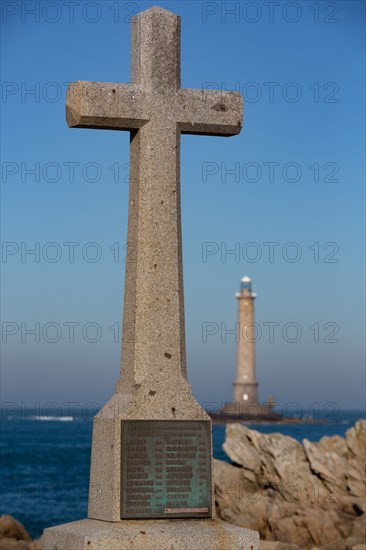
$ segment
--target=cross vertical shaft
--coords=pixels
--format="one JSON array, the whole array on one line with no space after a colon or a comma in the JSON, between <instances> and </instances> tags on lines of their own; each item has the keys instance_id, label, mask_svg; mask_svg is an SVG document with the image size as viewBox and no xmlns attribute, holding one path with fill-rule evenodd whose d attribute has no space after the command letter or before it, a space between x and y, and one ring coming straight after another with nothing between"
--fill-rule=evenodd
<instances>
[{"instance_id":1,"label":"cross vertical shaft","mask_svg":"<svg viewBox=\"0 0 366 550\"><path fill-rule=\"evenodd\" d=\"M151 121L131 137L131 160L129 216L122 351L122 368L120 386L121 390L132 390L134 385L149 381L149 387L153 391L158 391L160 377L169 378L172 371L180 370L185 378L186 373L181 235L179 175L179 136L174 122L170 124ZM133 377L131 367L134 364Z\"/></svg>"},{"instance_id":2,"label":"cross vertical shaft","mask_svg":"<svg viewBox=\"0 0 366 550\"><path fill-rule=\"evenodd\" d=\"M181 226L180 203L179 136L175 120L167 121L160 116L161 96L174 93L180 85L180 18L170 12L155 10L148 15L144 14L133 18L131 28L131 82L156 99L156 115L138 131L131 134L130 165L130 196L123 325L121 374L116 390L129 393L145 380L152 391L157 391L160 377L167 379L172 371L180 371L186 378Z\"/></svg>"}]
</instances>

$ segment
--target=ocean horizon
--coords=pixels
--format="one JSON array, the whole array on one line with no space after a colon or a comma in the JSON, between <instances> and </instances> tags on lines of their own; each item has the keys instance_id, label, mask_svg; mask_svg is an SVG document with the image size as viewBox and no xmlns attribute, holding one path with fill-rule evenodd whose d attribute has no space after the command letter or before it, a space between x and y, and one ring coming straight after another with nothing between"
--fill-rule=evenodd
<instances>
[{"instance_id":1,"label":"ocean horizon","mask_svg":"<svg viewBox=\"0 0 366 550\"><path fill-rule=\"evenodd\" d=\"M92 430L92 418L90 414L86 417L81 414L67 414L68 411L60 411L57 416L51 414L39 414L35 411L24 411L3 415L0 423L1 431L0 454L1 490L0 513L12 515L24 525L32 538L38 538L42 533L44 528L84 518L87 512L87 506ZM301 441L305 438L317 442L322 436L343 435L360 418L366 418L366 410L340 410L331 418L317 417L315 421L279 423L264 422L247 424L249 428L265 433L281 433ZM214 458L230 462L222 447L225 437L225 424L214 425L212 430L213 436L213 454ZM304 417L313 419L314 411L304 411Z\"/></svg>"}]
</instances>

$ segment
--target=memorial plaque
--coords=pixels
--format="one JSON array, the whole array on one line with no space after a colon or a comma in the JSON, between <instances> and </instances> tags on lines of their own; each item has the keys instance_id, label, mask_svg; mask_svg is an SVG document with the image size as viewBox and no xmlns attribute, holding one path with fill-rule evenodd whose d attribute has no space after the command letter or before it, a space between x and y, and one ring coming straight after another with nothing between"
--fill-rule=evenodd
<instances>
[{"instance_id":1,"label":"memorial plaque","mask_svg":"<svg viewBox=\"0 0 366 550\"><path fill-rule=\"evenodd\" d=\"M212 517L211 470L211 438L209 421L142 421L122 421L121 476L121 519L132 518L170 518L193 517Z\"/></svg>"}]
</instances>

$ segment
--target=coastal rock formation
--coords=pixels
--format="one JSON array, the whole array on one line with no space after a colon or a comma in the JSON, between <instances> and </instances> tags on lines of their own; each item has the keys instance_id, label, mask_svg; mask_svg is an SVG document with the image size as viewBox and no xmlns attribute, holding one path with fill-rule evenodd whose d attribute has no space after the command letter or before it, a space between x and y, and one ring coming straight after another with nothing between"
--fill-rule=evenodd
<instances>
[{"instance_id":1,"label":"coastal rock formation","mask_svg":"<svg viewBox=\"0 0 366 550\"><path fill-rule=\"evenodd\" d=\"M0 518L0 546L1 550L41 550L41 544L40 540L32 541L28 533L22 524L10 515L2 515Z\"/></svg>"},{"instance_id":2,"label":"coastal rock formation","mask_svg":"<svg viewBox=\"0 0 366 550\"><path fill-rule=\"evenodd\" d=\"M366 422L360 419L346 434L344 439L338 436L324 437L316 444L304 439L302 444L290 437L276 433L262 434L239 424L228 424L226 430L225 451L234 465L214 460L216 505L219 517L231 523L259 531L263 541L263 550L295 548L313 549L336 550L366 550L365 513L365 492ZM282 541L283 546L277 543L267 541Z\"/></svg>"}]
</instances>

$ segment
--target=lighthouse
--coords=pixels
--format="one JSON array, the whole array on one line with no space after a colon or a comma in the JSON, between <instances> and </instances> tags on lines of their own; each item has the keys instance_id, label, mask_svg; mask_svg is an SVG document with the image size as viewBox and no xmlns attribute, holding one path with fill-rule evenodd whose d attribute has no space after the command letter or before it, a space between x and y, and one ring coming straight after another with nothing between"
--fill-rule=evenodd
<instances>
[{"instance_id":1,"label":"lighthouse","mask_svg":"<svg viewBox=\"0 0 366 550\"><path fill-rule=\"evenodd\" d=\"M254 302L256 295L252 290L252 281L247 275L241 279L240 292L235 293L238 301L238 319L239 335L237 347L236 376L233 386L233 399L234 403L247 404L258 404L258 384L256 380L255 365L255 335L254 312Z\"/></svg>"}]
</instances>

